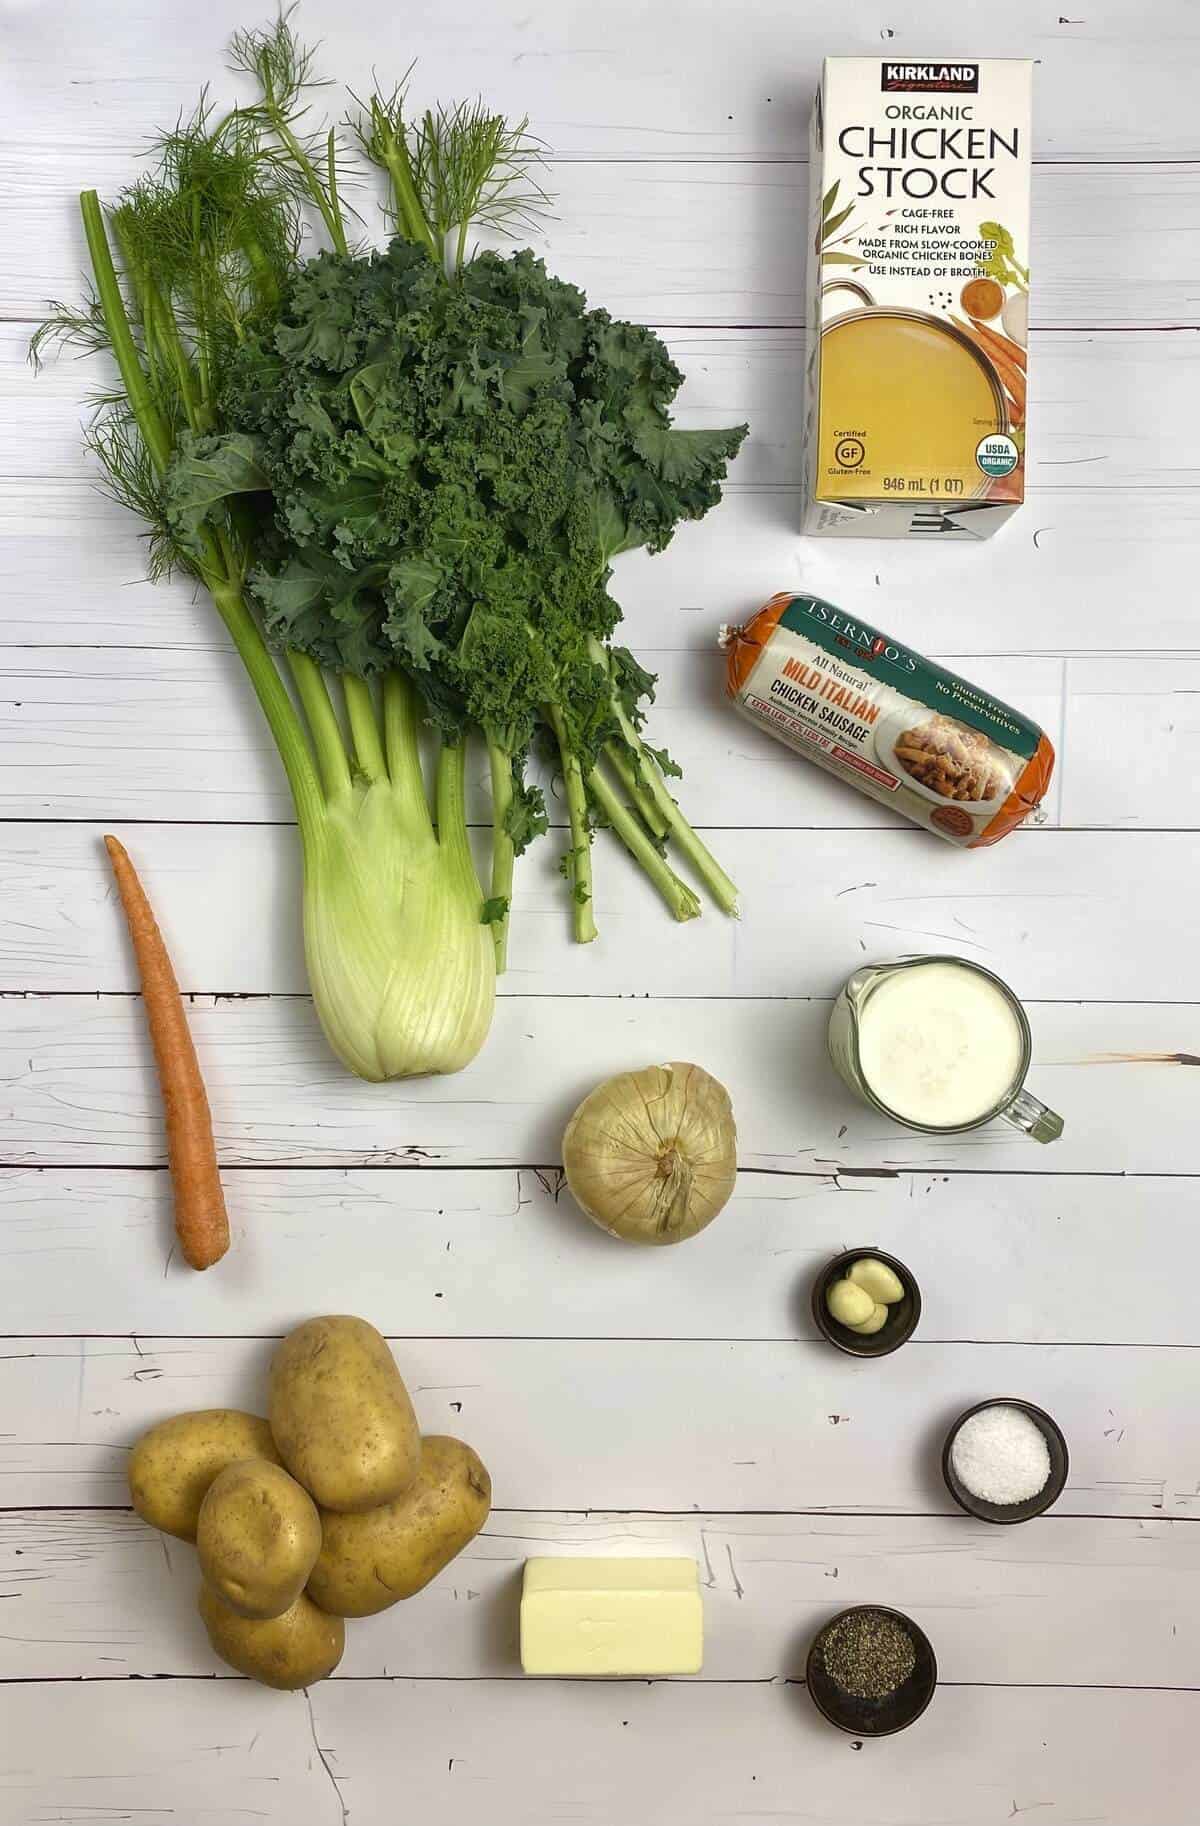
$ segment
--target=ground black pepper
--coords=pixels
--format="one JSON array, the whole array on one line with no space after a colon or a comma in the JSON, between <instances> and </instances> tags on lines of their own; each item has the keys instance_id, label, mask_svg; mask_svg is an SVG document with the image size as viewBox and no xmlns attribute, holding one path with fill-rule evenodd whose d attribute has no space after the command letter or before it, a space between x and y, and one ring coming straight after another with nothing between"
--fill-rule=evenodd
<instances>
[{"instance_id":1,"label":"ground black pepper","mask_svg":"<svg viewBox=\"0 0 1200 1826\"><path fill-rule=\"evenodd\" d=\"M836 1685L852 1696L865 1699L882 1699L893 1694L914 1671L916 1657L912 1638L898 1621L884 1612L860 1611L840 1619L829 1627L821 1639L821 1657L826 1671Z\"/></svg>"}]
</instances>

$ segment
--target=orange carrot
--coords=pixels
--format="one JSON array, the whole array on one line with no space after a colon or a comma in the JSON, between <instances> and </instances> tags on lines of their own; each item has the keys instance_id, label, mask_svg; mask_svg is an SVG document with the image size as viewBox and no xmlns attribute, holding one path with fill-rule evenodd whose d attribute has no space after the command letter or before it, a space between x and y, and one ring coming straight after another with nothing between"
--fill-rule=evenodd
<instances>
[{"instance_id":1,"label":"orange carrot","mask_svg":"<svg viewBox=\"0 0 1200 1826\"><path fill-rule=\"evenodd\" d=\"M114 836L104 836L133 945L162 1096L169 1163L174 1193L175 1227L184 1258L192 1268L203 1270L217 1262L229 1248L229 1226L217 1165L208 1100L172 964L153 913L127 852Z\"/></svg>"},{"instance_id":2,"label":"orange carrot","mask_svg":"<svg viewBox=\"0 0 1200 1826\"><path fill-rule=\"evenodd\" d=\"M973 319L966 322L952 316L951 321L961 330L972 337L1004 378L1012 373L1023 386L1026 381L1026 353L1016 344L1003 337L997 335L986 326Z\"/></svg>"},{"instance_id":3,"label":"orange carrot","mask_svg":"<svg viewBox=\"0 0 1200 1826\"><path fill-rule=\"evenodd\" d=\"M996 336L985 327L972 321L970 325L951 314L950 320L959 330L973 339L990 361L1015 406L1017 423L1023 423L1026 405L1027 380L1023 364L1019 366L1008 353L1007 339Z\"/></svg>"},{"instance_id":4,"label":"orange carrot","mask_svg":"<svg viewBox=\"0 0 1200 1826\"><path fill-rule=\"evenodd\" d=\"M1024 372L1027 366L1027 351L1022 345L1006 335L999 332L972 316L971 321L980 342L985 348L1012 362Z\"/></svg>"}]
</instances>

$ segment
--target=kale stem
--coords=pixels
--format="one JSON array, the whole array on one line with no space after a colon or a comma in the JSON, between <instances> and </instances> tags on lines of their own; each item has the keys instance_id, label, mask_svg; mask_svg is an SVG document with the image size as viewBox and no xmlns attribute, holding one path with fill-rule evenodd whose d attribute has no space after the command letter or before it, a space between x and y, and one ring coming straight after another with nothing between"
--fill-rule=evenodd
<instances>
[{"instance_id":1,"label":"kale stem","mask_svg":"<svg viewBox=\"0 0 1200 1826\"><path fill-rule=\"evenodd\" d=\"M489 736L487 742L489 758L493 814L492 859L490 898L504 901L504 914L492 923L498 975L506 969L508 936L515 854L513 841L506 827L506 821L513 797L513 771L511 755Z\"/></svg>"},{"instance_id":2,"label":"kale stem","mask_svg":"<svg viewBox=\"0 0 1200 1826\"><path fill-rule=\"evenodd\" d=\"M675 918L681 922L700 916L701 904L695 893L674 873L632 813L623 804L597 767L587 777L587 789L605 818L644 870Z\"/></svg>"},{"instance_id":3,"label":"kale stem","mask_svg":"<svg viewBox=\"0 0 1200 1826\"><path fill-rule=\"evenodd\" d=\"M307 655L289 647L287 658L310 729L326 796L330 801L346 795L351 791L352 780L341 729L334 711L324 679L318 667Z\"/></svg>"},{"instance_id":4,"label":"kale stem","mask_svg":"<svg viewBox=\"0 0 1200 1826\"><path fill-rule=\"evenodd\" d=\"M591 858L591 837L587 815L586 790L581 765L576 755L570 750L561 713L556 706L551 706L545 711L557 739L561 758L565 796L571 832L571 848L568 855L568 878L573 894L573 925L576 942L591 943L598 936L593 909L593 888Z\"/></svg>"},{"instance_id":5,"label":"kale stem","mask_svg":"<svg viewBox=\"0 0 1200 1826\"><path fill-rule=\"evenodd\" d=\"M738 913L738 889L687 820L667 788L659 768L643 743L615 685L611 683L611 705L636 766L637 776L651 796L669 830L669 835L697 872L722 911L734 915ZM599 642L592 638L588 643L592 657L611 674L608 656Z\"/></svg>"},{"instance_id":6,"label":"kale stem","mask_svg":"<svg viewBox=\"0 0 1200 1826\"><path fill-rule=\"evenodd\" d=\"M110 342L127 396L149 456L159 472L164 471L171 456L172 441L168 427L153 398L132 333L113 262L97 191L89 190L81 194L80 207L99 300L104 316Z\"/></svg>"},{"instance_id":7,"label":"kale stem","mask_svg":"<svg viewBox=\"0 0 1200 1826\"><path fill-rule=\"evenodd\" d=\"M387 778L387 767L370 685L367 681L349 674L343 674L342 683L349 723L358 766L371 783Z\"/></svg>"},{"instance_id":8,"label":"kale stem","mask_svg":"<svg viewBox=\"0 0 1200 1826\"><path fill-rule=\"evenodd\" d=\"M604 747L604 754L624 788L641 819L654 836L661 840L667 836L668 826L651 795L640 779L636 765L614 740L609 740Z\"/></svg>"},{"instance_id":9,"label":"kale stem","mask_svg":"<svg viewBox=\"0 0 1200 1826\"><path fill-rule=\"evenodd\" d=\"M736 885L723 869L688 821L667 789L653 759L638 742L639 759L654 798L668 822L670 839L688 860L708 889L718 907L724 912L736 917L739 912L739 892Z\"/></svg>"}]
</instances>

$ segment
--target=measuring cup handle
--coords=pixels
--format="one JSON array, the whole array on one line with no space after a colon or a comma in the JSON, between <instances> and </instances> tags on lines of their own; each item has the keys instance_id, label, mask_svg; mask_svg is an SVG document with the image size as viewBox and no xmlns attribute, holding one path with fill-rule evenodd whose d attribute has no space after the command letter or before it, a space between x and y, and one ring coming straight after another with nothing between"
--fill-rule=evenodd
<instances>
[{"instance_id":1,"label":"measuring cup handle","mask_svg":"<svg viewBox=\"0 0 1200 1826\"><path fill-rule=\"evenodd\" d=\"M859 299L863 305L869 308L874 308L875 301L867 289L857 282L846 278L841 278L824 283L821 288L821 296L840 289L849 291Z\"/></svg>"},{"instance_id":2,"label":"measuring cup handle","mask_svg":"<svg viewBox=\"0 0 1200 1826\"><path fill-rule=\"evenodd\" d=\"M1000 1113L1004 1119L1014 1127L1041 1143L1051 1143L1062 1135L1064 1127L1063 1118L1023 1088L1010 1105Z\"/></svg>"}]
</instances>

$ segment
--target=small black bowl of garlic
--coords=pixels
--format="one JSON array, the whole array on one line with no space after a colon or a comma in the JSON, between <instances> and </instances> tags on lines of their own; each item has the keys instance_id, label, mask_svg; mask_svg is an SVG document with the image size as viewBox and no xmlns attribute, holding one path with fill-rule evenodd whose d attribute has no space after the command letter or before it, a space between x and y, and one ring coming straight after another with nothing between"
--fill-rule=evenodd
<instances>
[{"instance_id":1,"label":"small black bowl of garlic","mask_svg":"<svg viewBox=\"0 0 1200 1826\"><path fill-rule=\"evenodd\" d=\"M831 1260L815 1279L812 1295L812 1315L821 1334L840 1350L863 1359L886 1356L907 1342L915 1331L921 1312L920 1288L910 1270L896 1258L874 1247L865 1246L843 1252Z\"/></svg>"}]
</instances>

